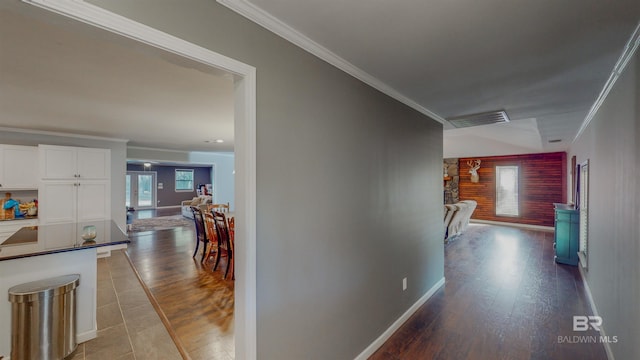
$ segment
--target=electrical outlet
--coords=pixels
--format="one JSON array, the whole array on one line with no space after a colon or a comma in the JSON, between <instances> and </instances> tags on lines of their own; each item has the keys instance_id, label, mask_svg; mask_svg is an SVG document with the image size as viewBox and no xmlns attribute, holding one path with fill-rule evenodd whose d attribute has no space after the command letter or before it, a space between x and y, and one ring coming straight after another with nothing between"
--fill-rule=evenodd
<instances>
[{"instance_id":1,"label":"electrical outlet","mask_svg":"<svg viewBox=\"0 0 640 360\"><path fill-rule=\"evenodd\" d=\"M402 279L402 286L404 292L407 288L407 279L406 277Z\"/></svg>"}]
</instances>

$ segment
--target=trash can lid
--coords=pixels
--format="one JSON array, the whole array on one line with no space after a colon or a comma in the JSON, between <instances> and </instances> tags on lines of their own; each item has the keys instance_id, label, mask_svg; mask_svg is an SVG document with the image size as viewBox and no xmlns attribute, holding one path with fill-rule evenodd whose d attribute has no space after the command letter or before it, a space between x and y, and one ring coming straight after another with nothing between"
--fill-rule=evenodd
<instances>
[{"instance_id":1,"label":"trash can lid","mask_svg":"<svg viewBox=\"0 0 640 360\"><path fill-rule=\"evenodd\" d=\"M70 274L72 275L67 275L35 281L14 286L9 289L9 301L14 303L21 302L35 301L39 298L50 297L64 294L73 290L79 285L80 274Z\"/></svg>"}]
</instances>

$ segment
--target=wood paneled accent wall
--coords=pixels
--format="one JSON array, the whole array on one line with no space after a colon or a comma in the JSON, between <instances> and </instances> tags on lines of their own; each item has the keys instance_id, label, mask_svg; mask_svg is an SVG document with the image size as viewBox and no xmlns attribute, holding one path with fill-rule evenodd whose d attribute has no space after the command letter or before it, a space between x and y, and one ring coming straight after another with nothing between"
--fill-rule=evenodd
<instances>
[{"instance_id":1,"label":"wood paneled accent wall","mask_svg":"<svg viewBox=\"0 0 640 360\"><path fill-rule=\"evenodd\" d=\"M553 203L565 203L567 198L566 190L567 168L565 151L564 152L548 153L492 157L459 158L459 194L460 200L470 199L478 201L478 205L472 217L474 219L547 226L554 226L554 212ZM495 166L519 165L519 217L495 216L496 189ZM480 178L478 183L471 183L467 160L481 159L481 166L478 172Z\"/></svg>"}]
</instances>

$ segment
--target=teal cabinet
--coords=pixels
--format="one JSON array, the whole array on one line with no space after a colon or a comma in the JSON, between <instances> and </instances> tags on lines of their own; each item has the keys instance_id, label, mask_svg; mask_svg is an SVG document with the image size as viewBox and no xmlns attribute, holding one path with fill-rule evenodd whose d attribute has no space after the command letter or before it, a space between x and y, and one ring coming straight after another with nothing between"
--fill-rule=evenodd
<instances>
[{"instance_id":1,"label":"teal cabinet","mask_svg":"<svg viewBox=\"0 0 640 360\"><path fill-rule=\"evenodd\" d=\"M579 211L569 205L563 204L555 204L555 235L554 239L555 257L555 261L559 263L577 266L578 262L579 240Z\"/></svg>"}]
</instances>

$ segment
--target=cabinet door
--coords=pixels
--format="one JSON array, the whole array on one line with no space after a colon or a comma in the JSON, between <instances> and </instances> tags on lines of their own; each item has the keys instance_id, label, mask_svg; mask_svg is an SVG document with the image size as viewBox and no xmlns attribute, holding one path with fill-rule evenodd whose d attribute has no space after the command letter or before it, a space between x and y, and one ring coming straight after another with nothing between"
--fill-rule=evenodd
<instances>
[{"instance_id":1,"label":"cabinet door","mask_svg":"<svg viewBox=\"0 0 640 360\"><path fill-rule=\"evenodd\" d=\"M77 148L77 166L79 177L82 179L109 179L111 162L110 161L110 151L109 149Z\"/></svg>"},{"instance_id":2,"label":"cabinet door","mask_svg":"<svg viewBox=\"0 0 640 360\"><path fill-rule=\"evenodd\" d=\"M108 181L81 181L79 186L77 187L78 193L78 198L77 202L78 210L78 222L84 222L88 221L110 219L110 187Z\"/></svg>"},{"instance_id":3,"label":"cabinet door","mask_svg":"<svg viewBox=\"0 0 640 360\"><path fill-rule=\"evenodd\" d=\"M570 222L566 220L556 220L555 232L556 252L556 257L563 259L568 259L570 255L569 250L570 252L569 245L570 247L569 240L571 226Z\"/></svg>"},{"instance_id":4,"label":"cabinet door","mask_svg":"<svg viewBox=\"0 0 640 360\"><path fill-rule=\"evenodd\" d=\"M76 148L72 147L68 147L47 145L39 145L39 152L40 174L42 179L75 179L78 175L76 164Z\"/></svg>"},{"instance_id":5,"label":"cabinet door","mask_svg":"<svg viewBox=\"0 0 640 360\"><path fill-rule=\"evenodd\" d=\"M42 183L39 192L39 212L38 216L41 224L57 223L72 222L76 222L77 198L77 182L67 181L48 181Z\"/></svg>"},{"instance_id":6,"label":"cabinet door","mask_svg":"<svg viewBox=\"0 0 640 360\"><path fill-rule=\"evenodd\" d=\"M4 178L1 184L2 188L23 189L37 189L39 176L37 172L38 164L38 147L5 145L1 155Z\"/></svg>"}]
</instances>

